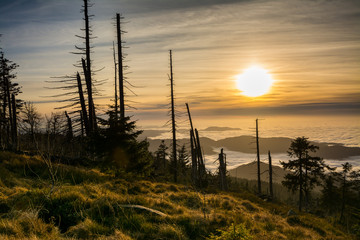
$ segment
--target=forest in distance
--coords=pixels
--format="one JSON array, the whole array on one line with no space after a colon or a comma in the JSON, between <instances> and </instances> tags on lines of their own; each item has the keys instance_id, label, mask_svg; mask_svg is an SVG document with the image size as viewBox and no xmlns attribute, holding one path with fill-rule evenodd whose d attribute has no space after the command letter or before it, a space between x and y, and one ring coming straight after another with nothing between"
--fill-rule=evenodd
<instances>
[{"instance_id":1,"label":"forest in distance","mask_svg":"<svg viewBox=\"0 0 360 240\"><path fill-rule=\"evenodd\" d=\"M17 73L22 68L13 60L7 58L6 49L0 45L0 239L7 239L219 239L360 239L360 167L347 160L360 155L360 147L347 146L341 143L315 142L304 134L294 138L282 137L261 137L258 118L253 118L254 128L253 135L224 137L216 140L203 136L202 131L217 134L227 131L238 131L242 128L214 127L197 130L196 115L192 115L191 103L182 103L186 108L186 127L179 129L178 110L174 81L173 58L177 53L169 50L168 99L169 113L168 130L141 130L129 111L132 103L127 97L134 87L127 78L126 54L124 53L126 32L122 30L125 19L119 12L114 17L116 39L112 42L114 74L112 104L101 108L97 103L98 89L104 82L96 79L96 73L100 70L93 67L93 39L98 36L93 36L92 23L94 16L89 13L92 6L87 0L83 0L82 17L84 25L77 36L84 44L76 47L73 53L79 58L74 64L74 72L52 77L46 83L49 89L56 90L57 94L49 97L63 104L45 117L39 111L35 102L21 100L22 89L17 80ZM235 165L227 151L249 154L254 160L241 165ZM338 168L331 165L328 159L337 160ZM286 159L276 158L277 154L286 155Z\"/></svg>"}]
</instances>

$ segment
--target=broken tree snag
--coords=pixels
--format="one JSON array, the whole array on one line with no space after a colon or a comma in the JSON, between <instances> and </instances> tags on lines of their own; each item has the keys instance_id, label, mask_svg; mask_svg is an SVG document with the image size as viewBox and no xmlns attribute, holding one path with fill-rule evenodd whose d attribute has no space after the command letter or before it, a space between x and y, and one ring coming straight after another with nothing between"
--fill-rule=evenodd
<instances>
[{"instance_id":1,"label":"broken tree snag","mask_svg":"<svg viewBox=\"0 0 360 240\"><path fill-rule=\"evenodd\" d=\"M187 108L188 115L191 129L191 131L194 131L193 127L192 120L189 107L188 103L185 103Z\"/></svg>"},{"instance_id":2,"label":"broken tree snag","mask_svg":"<svg viewBox=\"0 0 360 240\"><path fill-rule=\"evenodd\" d=\"M197 162L198 168L198 185L201 189L206 183L206 170L204 162L202 153L202 149L200 143L199 135L197 130L195 127L195 141L197 144L196 152L197 156L198 164Z\"/></svg>"},{"instance_id":3,"label":"broken tree snag","mask_svg":"<svg viewBox=\"0 0 360 240\"><path fill-rule=\"evenodd\" d=\"M73 137L72 123L71 119L68 114L66 110L65 112L65 115L67 119L67 128L68 126L67 133L67 137L70 139L74 138Z\"/></svg>"},{"instance_id":4,"label":"broken tree snag","mask_svg":"<svg viewBox=\"0 0 360 240\"><path fill-rule=\"evenodd\" d=\"M198 181L197 172L198 174L197 166L196 149L194 145L195 145L194 131L190 130L190 138L191 150L192 168L192 173L191 175L193 184L197 185Z\"/></svg>"},{"instance_id":5,"label":"broken tree snag","mask_svg":"<svg viewBox=\"0 0 360 240\"><path fill-rule=\"evenodd\" d=\"M189 119L190 125L190 139L191 147L192 167L192 179L193 183L197 186L201 186L202 177L201 176L204 171L202 169L204 168L202 158L201 149L198 144L201 142L197 140L198 135L195 135L195 132L193 127L191 115L188 103L186 103L187 111Z\"/></svg>"},{"instance_id":6,"label":"broken tree snag","mask_svg":"<svg viewBox=\"0 0 360 240\"><path fill-rule=\"evenodd\" d=\"M81 79L80 75L77 71L77 83L79 96L81 108L82 109L80 114L81 114L82 121L85 127L85 131L87 136L89 136L89 123L87 113L84 96L83 93Z\"/></svg>"},{"instance_id":7,"label":"broken tree snag","mask_svg":"<svg viewBox=\"0 0 360 240\"><path fill-rule=\"evenodd\" d=\"M80 118L81 132L81 137L84 137L84 125L83 114L81 110L80 111Z\"/></svg>"},{"instance_id":8,"label":"broken tree snag","mask_svg":"<svg viewBox=\"0 0 360 240\"><path fill-rule=\"evenodd\" d=\"M91 80L90 73L84 59L82 59L83 72L84 72L87 90L88 98L88 104L89 122L89 132L93 132L95 129L96 124L95 121L96 121L94 105L93 101L92 88L92 84Z\"/></svg>"},{"instance_id":9,"label":"broken tree snag","mask_svg":"<svg viewBox=\"0 0 360 240\"><path fill-rule=\"evenodd\" d=\"M272 200L273 198L273 190L272 175L272 162L271 155L270 151L268 151L269 165L269 186L270 196Z\"/></svg>"}]
</instances>

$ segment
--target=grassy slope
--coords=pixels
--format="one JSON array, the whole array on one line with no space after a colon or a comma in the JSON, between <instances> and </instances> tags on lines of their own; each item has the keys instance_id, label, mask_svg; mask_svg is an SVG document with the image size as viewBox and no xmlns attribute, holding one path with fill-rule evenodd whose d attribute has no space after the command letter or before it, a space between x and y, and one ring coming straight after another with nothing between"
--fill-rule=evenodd
<instances>
[{"instance_id":1,"label":"grassy slope","mask_svg":"<svg viewBox=\"0 0 360 240\"><path fill-rule=\"evenodd\" d=\"M120 179L115 179L96 170L89 170L61 165L57 167L58 184L49 195L51 189L46 168L39 159L26 157L8 153L0 153L0 239L206 239L212 234L218 234L217 229L226 229L233 223L246 228L254 239L353 239L324 219L307 214L302 214L291 218L285 216L290 207L279 204L264 202L248 192L236 193L199 193L189 186L137 180L131 182ZM123 207L126 203L140 205L160 211L168 216L163 217L145 210Z\"/></svg>"}]
</instances>

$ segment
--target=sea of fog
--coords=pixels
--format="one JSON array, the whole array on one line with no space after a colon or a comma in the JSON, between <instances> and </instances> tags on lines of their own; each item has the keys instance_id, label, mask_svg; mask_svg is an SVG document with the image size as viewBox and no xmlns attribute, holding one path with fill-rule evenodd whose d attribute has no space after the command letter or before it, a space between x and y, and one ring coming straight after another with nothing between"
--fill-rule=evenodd
<instances>
[{"instance_id":1,"label":"sea of fog","mask_svg":"<svg viewBox=\"0 0 360 240\"><path fill-rule=\"evenodd\" d=\"M230 151L225 149L224 152L226 156L228 167L228 171L239 166L256 160L256 154L240 153L242 152ZM344 160L324 159L326 163L332 167L337 167L337 170L341 170L341 164L348 162L353 165L353 170L360 170L360 156L355 156ZM206 167L209 171L213 172L217 169L219 164L217 160L219 155L205 155L205 163ZM271 156L272 160L272 164L277 166L281 166L280 161L285 161L285 162L289 160L289 156L284 153L282 154L272 154ZM259 155L262 162L268 163L268 155ZM215 148L214 151L220 152L220 148Z\"/></svg>"},{"instance_id":2,"label":"sea of fog","mask_svg":"<svg viewBox=\"0 0 360 240\"><path fill-rule=\"evenodd\" d=\"M276 137L285 137L294 138L302 136L308 137L310 141L333 143L340 143L350 147L360 147L360 117L354 116L341 116L303 117L295 116L293 117L266 117L259 120L259 136L263 138ZM255 136L255 119L247 117L233 119L220 121L215 119L210 120L201 120L202 125L198 128L200 137L207 137L216 140L237 136L246 135ZM256 154L250 154L226 150L228 168L231 169L240 165L248 163L256 159ZM325 159L326 163L339 169L343 163L348 162L354 166L354 169L360 169L360 156L356 156L343 160ZM219 155L206 155L205 158L206 167L212 171L217 168L218 164L216 161ZM272 154L272 160L274 165L280 165L280 161L286 161L290 158L285 154ZM189 134L187 128L180 128L177 134L177 138L188 138ZM209 131L205 129L210 126L227 127L233 128L225 131ZM162 139L171 138L171 132L168 131L154 138ZM261 161L268 162L268 156L266 155L261 155ZM221 149L213 149L218 153ZM196 126L196 122L193 124Z\"/></svg>"}]
</instances>

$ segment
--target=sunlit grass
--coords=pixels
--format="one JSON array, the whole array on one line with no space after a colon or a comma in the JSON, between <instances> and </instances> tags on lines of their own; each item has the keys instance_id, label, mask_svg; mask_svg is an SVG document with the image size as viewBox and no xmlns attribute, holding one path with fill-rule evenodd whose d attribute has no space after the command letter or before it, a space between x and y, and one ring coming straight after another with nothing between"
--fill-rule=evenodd
<instances>
[{"instance_id":1,"label":"sunlit grass","mask_svg":"<svg viewBox=\"0 0 360 240\"><path fill-rule=\"evenodd\" d=\"M245 234L243 239L351 239L351 237L327 221L309 214L302 214L288 218L286 214L291 207L272 202L265 202L248 192L234 193L226 193L200 192L189 186L140 180L129 182L123 179L118 179L94 169L87 169L61 165L55 167L60 168L58 182L53 190L40 158L23 156L7 153L0 153L0 239L154 239L225 239L232 234ZM123 206L139 205L165 213L165 217L143 209Z\"/></svg>"}]
</instances>

